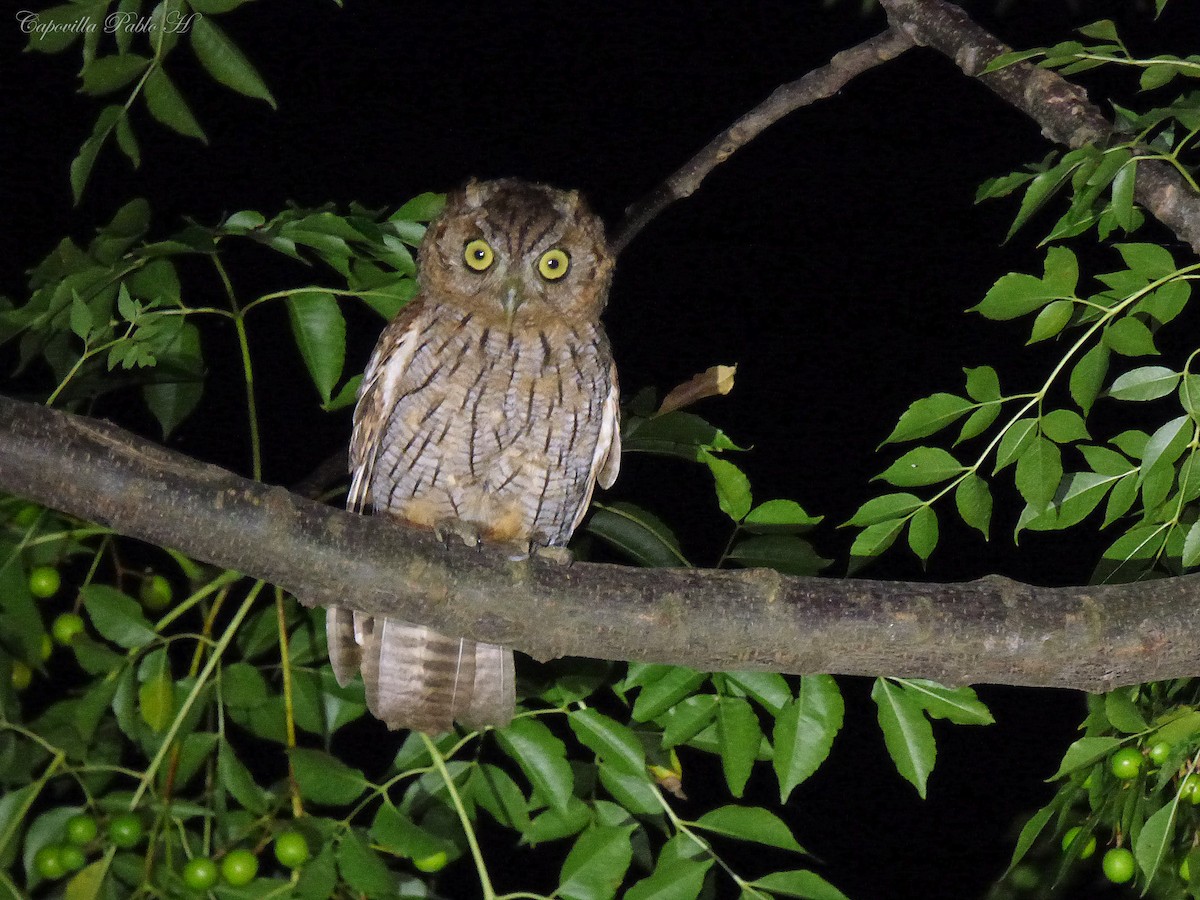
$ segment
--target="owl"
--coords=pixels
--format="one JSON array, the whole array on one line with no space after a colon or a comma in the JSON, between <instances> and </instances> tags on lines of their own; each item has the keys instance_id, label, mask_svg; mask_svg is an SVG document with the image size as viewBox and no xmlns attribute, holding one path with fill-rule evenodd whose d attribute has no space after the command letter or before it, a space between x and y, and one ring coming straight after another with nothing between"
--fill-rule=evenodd
<instances>
[{"instance_id":1,"label":"owl","mask_svg":"<svg viewBox=\"0 0 1200 900\"><path fill-rule=\"evenodd\" d=\"M617 475L620 453L618 385L608 340L599 318L606 302L614 262L605 240L603 225L578 194L516 179L470 183L449 196L443 213L430 224L419 249L418 294L384 330L365 371L353 420L348 507L462 539L503 545L515 554L565 546L583 517L596 484L609 487ZM326 623L333 672L343 686L361 670L369 709L392 729L407 728L433 733L449 730L455 720L472 727L509 723L515 704L513 655L508 648L447 635L396 619L331 608Z\"/></svg>"}]
</instances>

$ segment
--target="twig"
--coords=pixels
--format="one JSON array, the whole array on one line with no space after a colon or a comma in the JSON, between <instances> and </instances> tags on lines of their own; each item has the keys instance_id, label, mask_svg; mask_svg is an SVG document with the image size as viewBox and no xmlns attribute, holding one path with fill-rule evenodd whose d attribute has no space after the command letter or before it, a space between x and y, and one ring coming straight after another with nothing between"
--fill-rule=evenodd
<instances>
[{"instance_id":1,"label":"twig","mask_svg":"<svg viewBox=\"0 0 1200 900\"><path fill-rule=\"evenodd\" d=\"M914 42L934 48L952 60L966 75L974 77L1011 105L1039 123L1046 138L1075 149L1091 143L1104 147L1113 136L1114 126L1087 97L1086 91L1052 71L1022 61L991 73L981 74L991 60L1012 49L969 18L960 8L944 0L880 0L895 28L907 34ZM1157 160L1141 160L1137 165L1135 199L1195 252L1200 255L1200 198L1176 169Z\"/></svg>"},{"instance_id":2,"label":"twig","mask_svg":"<svg viewBox=\"0 0 1200 900\"><path fill-rule=\"evenodd\" d=\"M768 98L720 134L644 199L630 207L612 242L614 252L620 253L648 223L673 202L690 196L711 171L781 118L800 108L833 95L855 77L898 56L913 46L912 40L894 28L835 55L828 64L776 89Z\"/></svg>"}]
</instances>

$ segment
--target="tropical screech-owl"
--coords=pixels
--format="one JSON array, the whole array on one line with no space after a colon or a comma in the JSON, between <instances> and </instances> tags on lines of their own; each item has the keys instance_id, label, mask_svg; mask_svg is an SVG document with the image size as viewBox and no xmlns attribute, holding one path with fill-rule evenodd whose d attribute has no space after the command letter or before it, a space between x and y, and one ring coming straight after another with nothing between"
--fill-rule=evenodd
<instances>
[{"instance_id":1,"label":"tropical screech-owl","mask_svg":"<svg viewBox=\"0 0 1200 900\"><path fill-rule=\"evenodd\" d=\"M419 250L419 293L384 330L366 369L358 397L350 449L349 509L388 515L438 532L528 550L565 545L583 517L596 482L607 488L616 477L620 454L618 386L607 338L599 319L607 298L613 265L601 222L576 193L513 179L470 183L449 197L444 211L429 227ZM361 669L370 710L389 726L436 733L450 729L453 719L473 727L508 724L514 711L513 652L500 646L441 635L425 627L330 607L327 623L330 658L342 685Z\"/></svg>"}]
</instances>

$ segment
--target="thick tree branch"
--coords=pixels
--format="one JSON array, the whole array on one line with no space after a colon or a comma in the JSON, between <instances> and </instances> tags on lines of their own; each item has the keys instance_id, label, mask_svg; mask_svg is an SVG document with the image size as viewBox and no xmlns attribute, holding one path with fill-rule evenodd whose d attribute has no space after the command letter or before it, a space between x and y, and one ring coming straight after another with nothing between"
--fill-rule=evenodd
<instances>
[{"instance_id":1,"label":"thick tree branch","mask_svg":"<svg viewBox=\"0 0 1200 900\"><path fill-rule=\"evenodd\" d=\"M913 41L902 32L890 29L874 37L835 55L827 65L812 71L796 81L778 87L769 97L722 132L649 195L627 210L625 219L616 231L611 245L618 254L648 223L670 204L693 194L711 171L781 118L800 108L833 95L855 77L898 56L913 46Z\"/></svg>"},{"instance_id":2,"label":"thick tree branch","mask_svg":"<svg viewBox=\"0 0 1200 900\"><path fill-rule=\"evenodd\" d=\"M1048 589L992 577L969 583L945 585L788 577L766 570L643 569L580 563L567 567L536 559L512 562L497 552L444 545L431 536L378 519L349 514L173 453L106 423L0 397L0 488L142 539L278 584L312 604L329 601L426 624L449 632L510 645L540 658L570 655L676 663L707 670L759 670L926 677L949 683L984 682L1103 690L1126 683L1200 674L1200 575L1125 586Z\"/></svg>"},{"instance_id":3,"label":"thick tree branch","mask_svg":"<svg viewBox=\"0 0 1200 900\"><path fill-rule=\"evenodd\" d=\"M1011 105L1039 123L1046 138L1075 149L1088 144L1107 145L1114 132L1113 125L1088 98L1085 91L1054 72L1022 61L992 73L981 74L991 60L1012 50L969 18L960 8L944 0L880 0L895 28L902 31L917 43L930 46L951 59L967 75L976 78ZM1157 160L1138 162L1135 195L1137 201L1195 251L1200 255L1200 198L1176 169Z\"/></svg>"}]
</instances>

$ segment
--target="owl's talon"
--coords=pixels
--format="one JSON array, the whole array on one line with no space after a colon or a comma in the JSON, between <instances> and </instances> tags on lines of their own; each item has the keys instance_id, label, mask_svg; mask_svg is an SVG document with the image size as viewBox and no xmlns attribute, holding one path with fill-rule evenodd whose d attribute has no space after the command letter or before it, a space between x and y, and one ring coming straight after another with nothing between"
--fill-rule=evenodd
<instances>
[{"instance_id":1,"label":"owl's talon","mask_svg":"<svg viewBox=\"0 0 1200 900\"><path fill-rule=\"evenodd\" d=\"M568 566L574 562L574 556L571 550L565 546L545 546L535 545L531 547L532 554L540 559L557 564L557 565Z\"/></svg>"},{"instance_id":2,"label":"owl's talon","mask_svg":"<svg viewBox=\"0 0 1200 900\"><path fill-rule=\"evenodd\" d=\"M452 539L456 538L464 545L470 548L479 549L481 545L481 538L478 530L473 524L457 521L450 521L434 526L433 531L439 541L448 547Z\"/></svg>"}]
</instances>

